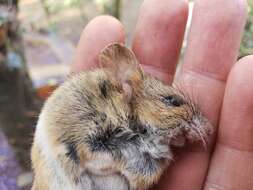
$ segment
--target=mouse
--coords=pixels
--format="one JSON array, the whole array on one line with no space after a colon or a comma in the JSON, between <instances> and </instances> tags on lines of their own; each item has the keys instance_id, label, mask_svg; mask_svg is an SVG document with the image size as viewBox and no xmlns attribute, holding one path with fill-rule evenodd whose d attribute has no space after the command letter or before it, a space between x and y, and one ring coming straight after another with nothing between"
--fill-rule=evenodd
<instances>
[{"instance_id":1,"label":"mouse","mask_svg":"<svg viewBox=\"0 0 253 190\"><path fill-rule=\"evenodd\" d=\"M213 129L208 119L204 116L195 102L184 92L176 86L168 85L149 74L144 72L133 51L121 43L113 43L105 47L98 56L100 67L89 71L81 72L70 77L52 93L45 103L39 116L34 137L31 153L31 157L34 174L34 179L32 190L145 190L157 183L165 170L174 159L173 147L181 147L188 143L199 142L207 143Z\"/></svg>"}]
</instances>

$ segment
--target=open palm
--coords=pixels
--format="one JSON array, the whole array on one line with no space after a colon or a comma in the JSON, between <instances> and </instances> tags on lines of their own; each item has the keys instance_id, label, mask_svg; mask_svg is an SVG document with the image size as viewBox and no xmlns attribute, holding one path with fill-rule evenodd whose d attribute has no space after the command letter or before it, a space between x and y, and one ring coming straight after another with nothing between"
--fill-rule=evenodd
<instances>
[{"instance_id":1,"label":"open palm","mask_svg":"<svg viewBox=\"0 0 253 190\"><path fill-rule=\"evenodd\" d=\"M177 78L174 79L175 70L181 48L188 12L188 4L186 0L145 0L142 6L134 35L132 48L144 69L169 84L174 80L183 85L184 90L193 95L203 112L215 126L216 132L208 150L195 146L186 147L176 151L176 160L168 169L158 185L153 189L166 190L253 190L253 185L253 76L253 57L249 55L236 63L240 40L246 18L246 0L195 0L195 4L191 29L189 34L188 45L184 58L183 64ZM96 67L98 52L109 43L116 42L124 43L125 38L123 28L120 22L110 16L100 16L91 21L84 30L77 48L73 69L74 73Z\"/></svg>"}]
</instances>

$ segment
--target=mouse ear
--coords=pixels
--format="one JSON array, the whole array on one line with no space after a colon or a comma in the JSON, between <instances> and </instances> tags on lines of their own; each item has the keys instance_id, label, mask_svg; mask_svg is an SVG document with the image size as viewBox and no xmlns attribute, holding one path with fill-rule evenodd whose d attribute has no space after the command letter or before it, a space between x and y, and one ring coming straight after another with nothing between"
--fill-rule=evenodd
<instances>
[{"instance_id":1,"label":"mouse ear","mask_svg":"<svg viewBox=\"0 0 253 190\"><path fill-rule=\"evenodd\" d=\"M134 86L138 85L143 79L143 73L137 59L132 51L128 48L122 44L117 43L113 43L105 47L101 52L99 56L99 64L104 68L106 68L106 72L108 76L111 80L115 82L119 82L122 86L124 90L127 85L130 85L125 89L129 89L130 86L133 91Z\"/></svg>"}]
</instances>

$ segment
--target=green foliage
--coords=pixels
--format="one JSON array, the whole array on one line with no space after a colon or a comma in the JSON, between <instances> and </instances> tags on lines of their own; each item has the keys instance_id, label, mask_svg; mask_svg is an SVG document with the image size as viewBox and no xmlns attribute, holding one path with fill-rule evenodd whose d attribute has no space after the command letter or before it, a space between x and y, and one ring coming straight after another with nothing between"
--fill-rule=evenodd
<instances>
[{"instance_id":1,"label":"green foliage","mask_svg":"<svg viewBox=\"0 0 253 190\"><path fill-rule=\"evenodd\" d=\"M101 14L108 14L120 19L121 5L121 0L40 0L43 8L48 18L49 21L51 16L51 15L56 14L64 10L64 9L73 8L78 8L80 12L80 14L83 20L85 20L86 16L83 9L86 3L95 3L97 7Z\"/></svg>"},{"instance_id":2,"label":"green foliage","mask_svg":"<svg viewBox=\"0 0 253 190\"><path fill-rule=\"evenodd\" d=\"M58 12L66 8L74 7L78 7L86 0L41 0L43 4L43 5L47 10L48 13L53 14Z\"/></svg>"},{"instance_id":3,"label":"green foliage","mask_svg":"<svg viewBox=\"0 0 253 190\"><path fill-rule=\"evenodd\" d=\"M121 1L122 0L96 0L96 2L99 6L102 12L102 13L111 15L119 19L120 17Z\"/></svg>"},{"instance_id":4,"label":"green foliage","mask_svg":"<svg viewBox=\"0 0 253 190\"><path fill-rule=\"evenodd\" d=\"M79 8L83 6L88 0L41 0L41 2L47 14L52 14L57 13L63 10L64 9L72 7L77 7ZM114 16L117 18L121 17L120 16L121 0L92 0L93 1L97 4L103 14L109 14Z\"/></svg>"},{"instance_id":5,"label":"green foliage","mask_svg":"<svg viewBox=\"0 0 253 190\"><path fill-rule=\"evenodd\" d=\"M248 55L253 54L253 2L251 1L249 1L249 12L247 22L245 28L244 34L242 40L240 48L240 53L239 57L242 57Z\"/></svg>"}]
</instances>

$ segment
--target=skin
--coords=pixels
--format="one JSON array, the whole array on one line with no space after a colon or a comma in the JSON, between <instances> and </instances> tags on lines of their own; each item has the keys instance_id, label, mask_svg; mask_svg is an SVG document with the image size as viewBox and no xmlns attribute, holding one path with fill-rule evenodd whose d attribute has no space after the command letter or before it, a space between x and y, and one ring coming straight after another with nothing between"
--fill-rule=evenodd
<instances>
[{"instance_id":1,"label":"skin","mask_svg":"<svg viewBox=\"0 0 253 190\"><path fill-rule=\"evenodd\" d=\"M165 190L187 190L191 189L198 190L232 190L236 189L245 190L252 190L253 162L253 92L252 77L253 69L253 56L248 56L236 62L238 50L242 33L246 18L246 0L231 0L227 1L219 0L195 0L196 4L193 14L192 26L189 35L188 45L181 69L176 78L174 78L175 70L182 42L188 11L188 3L184 0L160 0L158 5L157 0L145 0L140 10L140 16L137 23L132 48L143 67L145 71L150 73L170 84L173 80L180 84L185 91L193 96L203 112L215 126L216 132L207 150L200 147L191 145L176 151L176 161L172 164L154 189ZM122 24L114 18L107 16L100 16L91 21L84 30L78 45L72 71L77 72L97 67L97 55L102 48L112 42L124 42L124 32Z\"/></svg>"}]
</instances>

